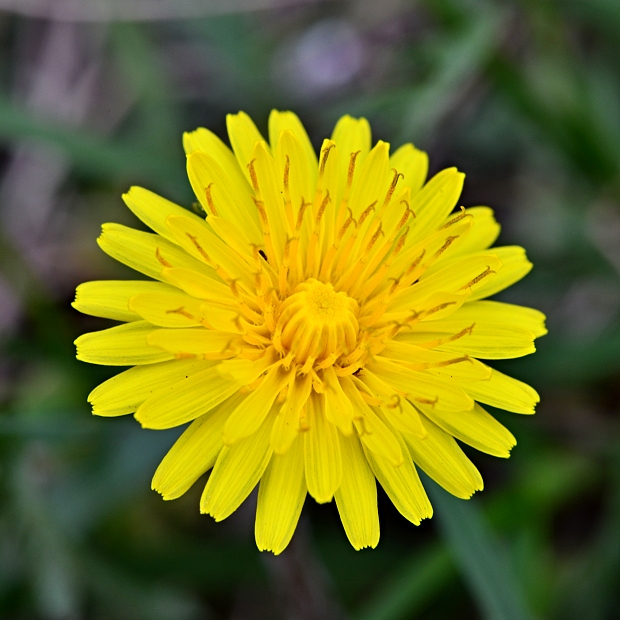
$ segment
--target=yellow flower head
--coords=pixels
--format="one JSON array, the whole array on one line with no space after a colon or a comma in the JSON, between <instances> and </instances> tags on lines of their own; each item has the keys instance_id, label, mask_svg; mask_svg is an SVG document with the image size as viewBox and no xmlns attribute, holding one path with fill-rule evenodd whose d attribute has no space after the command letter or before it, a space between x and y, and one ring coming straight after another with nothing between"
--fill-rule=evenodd
<instances>
[{"instance_id":1,"label":"yellow flower head","mask_svg":"<svg viewBox=\"0 0 620 620\"><path fill-rule=\"evenodd\" d=\"M534 339L546 333L543 314L533 309L483 300L521 279L532 268L521 247L490 248L500 230L487 206L455 210L465 176L451 167L427 181L428 156L408 143L390 156L388 143L380 141L372 148L368 121L343 116L317 156L300 121L292 112L271 112L268 143L245 113L227 117L232 151L206 128L184 135L189 181L207 216L201 217L137 186L123 196L128 207L155 232L146 234L117 224L105 224L98 245L113 258L156 280L88 282L78 287L74 307L84 313L122 321L122 325L82 336L76 340L78 359L92 363L132 367L100 385L89 396L95 415L115 416L133 413L144 428L165 429L191 422L156 470L152 485L166 500L179 497L211 468L199 508L219 521L233 513L259 483L256 530L258 548L280 553L292 538L307 492L319 503L335 500L346 534L354 548L375 547L379 538L376 478L404 517L416 524L433 512L416 470L418 466L452 494L465 499L484 486L479 472L461 450L455 438L491 455L507 457L516 440L478 402L518 413L532 413L539 397L533 389L477 360L520 357L534 351Z\"/></svg>"}]
</instances>

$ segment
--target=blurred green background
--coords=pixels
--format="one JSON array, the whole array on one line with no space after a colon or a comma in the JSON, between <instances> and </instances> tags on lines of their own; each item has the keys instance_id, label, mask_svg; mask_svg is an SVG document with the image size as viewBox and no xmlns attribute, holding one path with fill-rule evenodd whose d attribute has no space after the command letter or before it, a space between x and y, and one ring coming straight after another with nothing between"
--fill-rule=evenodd
<instances>
[{"instance_id":1,"label":"blurred green background","mask_svg":"<svg viewBox=\"0 0 620 620\"><path fill-rule=\"evenodd\" d=\"M0 579L0 617L10 619L341 619L612 619L620 617L620 7L618 0L425 1L177 0L0 0ZM70 307L75 286L84 280L132 277L131 272L102 254L95 242L102 221L138 225L119 198L131 184L141 184L189 207L193 201L185 175L181 133L204 125L223 135L226 113L245 109L264 131L271 107L297 110L317 146L342 113L368 116L375 136L397 145L409 140L430 153L432 173L454 164L467 173L463 205L491 204L504 228L499 243L525 245L536 269L501 298L546 311L549 331L534 356L497 365L539 389L542 400L535 418L497 412L519 441L508 462L469 451L487 486L470 503L452 499L427 480L437 516L417 528L403 519L380 492L381 542L375 551L355 552L348 544L333 504L318 506L309 499L291 547L278 558L257 552L253 538L254 497L221 525L198 513L199 484L183 498L167 503L149 489L152 472L179 432L142 431L133 419L93 419L85 399L90 389L116 371L76 362L72 342L81 333L110 326L107 321L81 316Z\"/></svg>"}]
</instances>

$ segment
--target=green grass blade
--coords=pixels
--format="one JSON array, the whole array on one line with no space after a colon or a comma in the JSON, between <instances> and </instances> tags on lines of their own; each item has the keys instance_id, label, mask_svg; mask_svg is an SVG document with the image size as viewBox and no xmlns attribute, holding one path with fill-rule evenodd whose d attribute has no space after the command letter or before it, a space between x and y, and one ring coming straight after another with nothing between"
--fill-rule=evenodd
<instances>
[{"instance_id":1,"label":"green grass blade","mask_svg":"<svg viewBox=\"0 0 620 620\"><path fill-rule=\"evenodd\" d=\"M0 97L0 143L10 143L25 140L33 140L51 144L67 154L71 164L87 175L97 179L108 181L113 178L131 179L134 175L142 178L153 178L172 185L178 185L182 174L182 166L172 167L167 159L137 146L116 142L79 129L43 120L17 107Z\"/></svg>"},{"instance_id":2,"label":"green grass blade","mask_svg":"<svg viewBox=\"0 0 620 620\"><path fill-rule=\"evenodd\" d=\"M414 557L403 567L395 571L396 576L389 581L369 603L365 604L363 610L355 616L355 620L405 620L411 618L417 613L456 577L452 559L444 546L435 546L421 553L416 552Z\"/></svg>"},{"instance_id":3,"label":"green grass blade","mask_svg":"<svg viewBox=\"0 0 620 620\"><path fill-rule=\"evenodd\" d=\"M463 501L449 494L433 482L428 477L424 476L426 487L434 507L438 523L456 563L460 568L464 579L485 618L492 620L529 620L534 618L530 610L515 576L506 553L495 536L475 500Z\"/></svg>"}]
</instances>

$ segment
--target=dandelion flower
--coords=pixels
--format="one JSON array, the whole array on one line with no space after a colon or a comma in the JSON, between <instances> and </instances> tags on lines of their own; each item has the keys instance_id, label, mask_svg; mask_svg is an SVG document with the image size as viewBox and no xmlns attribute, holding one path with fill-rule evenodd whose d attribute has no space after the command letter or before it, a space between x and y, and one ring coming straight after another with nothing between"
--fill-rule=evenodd
<instances>
[{"instance_id":1,"label":"dandelion flower","mask_svg":"<svg viewBox=\"0 0 620 620\"><path fill-rule=\"evenodd\" d=\"M116 224L105 224L98 243L108 255L154 280L88 282L78 287L74 307L84 313L119 321L123 324L77 338L77 358L90 363L133 367L100 384L88 397L96 416L133 414L144 428L165 429L189 424L155 471L152 486L166 499L178 498L210 469L199 508L219 521L233 513L258 484L255 534L259 549L280 553L292 539L307 493L321 504L335 500L346 534L354 548L375 547L379 539L376 480L403 516L417 525L433 511L417 472L418 466L453 495L466 499L483 487L482 477L455 440L497 457L507 457L516 440L482 405L530 415L539 399L534 389L478 360L513 358L534 352L534 339L546 333L543 314L533 309L484 299L520 280L532 267L521 247L490 247L500 231L489 207L457 208L465 175L450 167L427 181L428 156L408 143L389 155L389 144L379 140L372 148L368 121L343 116L317 155L299 119L292 112L271 112L267 142L246 113L227 116L231 149L206 128L183 135L189 181L206 214L205 219L147 190L133 186L123 197L127 205L154 233L142 232Z\"/></svg>"}]
</instances>

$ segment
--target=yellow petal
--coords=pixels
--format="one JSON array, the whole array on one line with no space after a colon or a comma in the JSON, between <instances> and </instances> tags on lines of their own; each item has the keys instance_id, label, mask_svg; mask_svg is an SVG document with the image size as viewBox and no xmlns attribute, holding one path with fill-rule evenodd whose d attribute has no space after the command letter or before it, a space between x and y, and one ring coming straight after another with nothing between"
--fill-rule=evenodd
<instances>
[{"instance_id":1,"label":"yellow petal","mask_svg":"<svg viewBox=\"0 0 620 620\"><path fill-rule=\"evenodd\" d=\"M307 429L304 434L305 474L308 491L318 503L325 503L331 500L342 479L342 464L339 439L336 427L326 420L323 398L314 392L306 403L306 417Z\"/></svg>"},{"instance_id":2,"label":"yellow petal","mask_svg":"<svg viewBox=\"0 0 620 620\"><path fill-rule=\"evenodd\" d=\"M260 551L270 551L277 555L281 553L289 543L292 537L299 519L307 492L304 473L304 455L302 437L297 437L285 455L273 455L260 481L256 513L255 532L256 543Z\"/></svg>"},{"instance_id":3,"label":"yellow petal","mask_svg":"<svg viewBox=\"0 0 620 620\"><path fill-rule=\"evenodd\" d=\"M379 406L385 417L398 431L411 433L420 437L424 437L426 433L425 427L422 424L418 410L405 398L400 395L386 383L382 381L375 375L365 368L358 376L374 395L387 404Z\"/></svg>"},{"instance_id":4,"label":"yellow petal","mask_svg":"<svg viewBox=\"0 0 620 620\"><path fill-rule=\"evenodd\" d=\"M328 421L336 426L345 435L350 435L353 431L353 420L356 414L354 407L350 399L344 392L337 376L334 371L333 367L328 367L323 372L323 379L325 387L325 413Z\"/></svg>"},{"instance_id":5,"label":"yellow petal","mask_svg":"<svg viewBox=\"0 0 620 620\"><path fill-rule=\"evenodd\" d=\"M400 444L392 432L381 420L370 406L364 400L352 379L344 376L341 380L342 388L353 404L355 412L355 426L362 442L371 450L383 456L396 466L402 464L404 458Z\"/></svg>"},{"instance_id":6,"label":"yellow petal","mask_svg":"<svg viewBox=\"0 0 620 620\"><path fill-rule=\"evenodd\" d=\"M462 294L475 292L483 284L484 280L494 278L502 265L501 261L493 254L486 254L482 255L472 255L450 261L443 267L436 270L432 267L423 275L421 279L398 296L390 305L390 310L394 311L406 309L416 310L428 297L439 292Z\"/></svg>"},{"instance_id":7,"label":"yellow petal","mask_svg":"<svg viewBox=\"0 0 620 620\"><path fill-rule=\"evenodd\" d=\"M348 164L348 154L355 151L360 150L361 162L370 151L371 143L371 128L366 118L354 118L349 115L344 115L337 121L332 134L331 139L338 144L343 146L347 156L346 160Z\"/></svg>"},{"instance_id":8,"label":"yellow petal","mask_svg":"<svg viewBox=\"0 0 620 620\"><path fill-rule=\"evenodd\" d=\"M156 233L173 242L175 242L165 223L168 216L174 215L187 217L202 222L202 218L182 207L144 188L134 186L126 193L122 197L127 206L133 213Z\"/></svg>"},{"instance_id":9,"label":"yellow petal","mask_svg":"<svg viewBox=\"0 0 620 620\"><path fill-rule=\"evenodd\" d=\"M281 366L276 366L270 370L256 389L250 393L244 401L232 412L225 426L223 440L226 445L231 445L255 432L263 422L269 413L278 394L290 379L290 372L286 372Z\"/></svg>"},{"instance_id":10,"label":"yellow petal","mask_svg":"<svg viewBox=\"0 0 620 620\"><path fill-rule=\"evenodd\" d=\"M222 282L206 276L196 271L183 268L164 268L161 273L163 279L191 296L201 299L207 299L212 302L216 301L220 305L236 307L237 303L232 294L229 287L223 284Z\"/></svg>"},{"instance_id":11,"label":"yellow petal","mask_svg":"<svg viewBox=\"0 0 620 620\"><path fill-rule=\"evenodd\" d=\"M407 519L417 525L423 519L432 517L433 511L430 503L411 458L407 453L407 447L397 431L392 429L400 444L405 455L404 462L397 467L379 455L368 450L365 450L366 457L376 477L399 512Z\"/></svg>"},{"instance_id":12,"label":"yellow petal","mask_svg":"<svg viewBox=\"0 0 620 620\"><path fill-rule=\"evenodd\" d=\"M174 292L175 288L159 282L145 281L94 281L81 284L76 288L76 298L72 305L76 310L85 314L126 322L140 320L140 315L130 310L128 304L130 298L140 293L167 293Z\"/></svg>"},{"instance_id":13,"label":"yellow petal","mask_svg":"<svg viewBox=\"0 0 620 620\"><path fill-rule=\"evenodd\" d=\"M375 478L367 461L357 436L354 434L348 437L342 436L340 440L343 468L342 481L335 493L337 508L347 536L352 546L357 550L367 547L375 548L379 540L379 524Z\"/></svg>"},{"instance_id":14,"label":"yellow petal","mask_svg":"<svg viewBox=\"0 0 620 620\"><path fill-rule=\"evenodd\" d=\"M316 152L303 125L297 116L294 112L272 110L269 119L269 140L273 152L276 152L276 146L281 136L282 132L291 132L303 150L308 167L309 165L308 176L310 186L315 186L318 163Z\"/></svg>"},{"instance_id":15,"label":"yellow petal","mask_svg":"<svg viewBox=\"0 0 620 620\"><path fill-rule=\"evenodd\" d=\"M478 357L486 357L490 349L500 349L506 347L506 353L501 357L516 357L533 351L533 339L547 333L544 314L534 309L492 301L468 302L448 317L435 320L430 316L424 321L413 326L412 330L397 336L398 340L415 343L427 342L434 339L460 333L463 329L468 329L467 334L454 341L440 345L443 349L466 351Z\"/></svg>"},{"instance_id":16,"label":"yellow petal","mask_svg":"<svg viewBox=\"0 0 620 620\"><path fill-rule=\"evenodd\" d=\"M208 129L204 128L199 128L194 131L184 133L183 138L183 143L186 155L191 155L195 150L199 150L210 155L217 163L230 179L236 190L248 194L252 191L243 173L233 152L224 143L221 139Z\"/></svg>"},{"instance_id":17,"label":"yellow petal","mask_svg":"<svg viewBox=\"0 0 620 620\"><path fill-rule=\"evenodd\" d=\"M404 234L403 243L403 248L407 247L407 239L413 220L412 212L408 211L411 200L411 189L400 178L388 205L384 211L381 219L382 225L383 239L390 241L390 246ZM402 249L398 252L397 257L401 255L404 250ZM396 169L394 168L391 171L392 175Z\"/></svg>"},{"instance_id":18,"label":"yellow petal","mask_svg":"<svg viewBox=\"0 0 620 620\"><path fill-rule=\"evenodd\" d=\"M397 278L405 277L409 283L418 279L440 261L452 256L468 236L473 225L473 220L469 217L464 217L459 220L453 219L451 225L443 227L415 243L411 242L408 235L404 248L393 263L390 269L390 275ZM415 219L409 226L415 228Z\"/></svg>"},{"instance_id":19,"label":"yellow petal","mask_svg":"<svg viewBox=\"0 0 620 620\"><path fill-rule=\"evenodd\" d=\"M481 286L472 289L471 301L473 301L494 295L522 279L532 268L532 263L527 259L525 251L522 247L515 246L493 247L492 252L501 260L502 268L500 272L493 278L489 278L486 282L482 282Z\"/></svg>"},{"instance_id":20,"label":"yellow petal","mask_svg":"<svg viewBox=\"0 0 620 620\"><path fill-rule=\"evenodd\" d=\"M441 350L469 355L484 359L509 359L524 356L535 352L534 336L531 332L517 328L492 325L480 326L476 324L471 331L462 338L439 346Z\"/></svg>"},{"instance_id":21,"label":"yellow petal","mask_svg":"<svg viewBox=\"0 0 620 620\"><path fill-rule=\"evenodd\" d=\"M225 361L219 364L218 369L221 375L238 382L241 385L249 385L255 381L279 359L279 358L273 347L269 347L261 357L254 361L247 359L235 359Z\"/></svg>"},{"instance_id":22,"label":"yellow petal","mask_svg":"<svg viewBox=\"0 0 620 620\"><path fill-rule=\"evenodd\" d=\"M463 385L434 376L430 373L412 371L397 363L377 355L367 366L369 370L394 389L405 393L409 399L415 402L432 403L446 410L453 411L470 410L474 404L473 400L466 392Z\"/></svg>"},{"instance_id":23,"label":"yellow petal","mask_svg":"<svg viewBox=\"0 0 620 620\"><path fill-rule=\"evenodd\" d=\"M216 362L200 360L173 360L164 362L141 366L137 366L114 376L98 386L89 394L88 399L93 408L93 414L103 416L117 416L135 412L139 405L152 395L185 377L207 369L213 366Z\"/></svg>"},{"instance_id":24,"label":"yellow petal","mask_svg":"<svg viewBox=\"0 0 620 620\"><path fill-rule=\"evenodd\" d=\"M499 457L506 458L510 456L510 449L516 445L516 439L508 430L476 403L474 409L457 413L440 411L436 408L423 405L417 405L424 415L448 433L478 450Z\"/></svg>"},{"instance_id":25,"label":"yellow petal","mask_svg":"<svg viewBox=\"0 0 620 620\"><path fill-rule=\"evenodd\" d=\"M302 204L313 200L316 181L316 156L313 151L313 160L309 159L301 144L292 131L283 131L276 142L272 143L277 173L283 181L284 193L284 204L282 217L286 217L288 234L292 236L295 229L299 210ZM313 161L312 168L309 164L309 161ZM286 178L286 188L284 182ZM311 167L313 174L310 173Z\"/></svg>"},{"instance_id":26,"label":"yellow petal","mask_svg":"<svg viewBox=\"0 0 620 620\"><path fill-rule=\"evenodd\" d=\"M262 235L257 210L251 199L251 190L244 178L241 185L232 181L236 175L230 176L222 168L210 153L195 150L187 159L187 173L194 192L208 215L224 218L234 224L242 236L247 247L250 242L262 244ZM211 222L209 217L206 222Z\"/></svg>"},{"instance_id":27,"label":"yellow petal","mask_svg":"<svg viewBox=\"0 0 620 620\"><path fill-rule=\"evenodd\" d=\"M222 376L217 365L202 371L188 376L160 391L149 398L138 407L135 417L144 428L159 429L171 428L193 420L209 411L214 407L227 399L240 389L241 385L229 377Z\"/></svg>"},{"instance_id":28,"label":"yellow petal","mask_svg":"<svg viewBox=\"0 0 620 620\"><path fill-rule=\"evenodd\" d=\"M228 114L226 118L227 129L230 141L239 166L247 181L250 182L250 178L248 166L254 155L252 155L256 142L264 140L251 118L244 111L237 114Z\"/></svg>"},{"instance_id":29,"label":"yellow petal","mask_svg":"<svg viewBox=\"0 0 620 620\"><path fill-rule=\"evenodd\" d=\"M257 432L231 446L224 446L219 455L201 498L200 509L202 513L210 514L217 521L223 520L235 511L251 492L259 481L269 462L272 455L269 438L273 421L273 416L264 421Z\"/></svg>"},{"instance_id":30,"label":"yellow petal","mask_svg":"<svg viewBox=\"0 0 620 620\"><path fill-rule=\"evenodd\" d=\"M255 262L254 255L257 247L262 249L264 246L264 241L261 235L256 232L249 231L249 223L246 215L244 222L240 224L229 219L212 215L207 220L207 225L215 232L217 236L227 244L231 249L244 258L246 262L251 263Z\"/></svg>"},{"instance_id":31,"label":"yellow petal","mask_svg":"<svg viewBox=\"0 0 620 620\"><path fill-rule=\"evenodd\" d=\"M172 359L173 355L147 344L147 336L157 328L145 321L136 321L97 332L85 333L74 341L77 348L77 358L82 361L103 365L122 366L127 366L158 363Z\"/></svg>"},{"instance_id":32,"label":"yellow petal","mask_svg":"<svg viewBox=\"0 0 620 620\"><path fill-rule=\"evenodd\" d=\"M465 240L461 243L454 253L460 255L487 249L492 245L499 235L501 227L495 219L493 209L483 206L466 208L466 213L473 218L473 224L472 229ZM448 221L452 217L448 216Z\"/></svg>"},{"instance_id":33,"label":"yellow petal","mask_svg":"<svg viewBox=\"0 0 620 620\"><path fill-rule=\"evenodd\" d=\"M414 196L422 188L427 177L429 161L428 155L424 152L415 148L413 144L407 143L396 150L390 158L390 168L394 168L405 176L403 183L411 189L411 196Z\"/></svg>"},{"instance_id":34,"label":"yellow petal","mask_svg":"<svg viewBox=\"0 0 620 620\"><path fill-rule=\"evenodd\" d=\"M470 384L464 387L468 394L477 401L495 407L522 414L535 414L535 406L541 400L536 391L528 385L504 374L493 368L490 380Z\"/></svg>"},{"instance_id":35,"label":"yellow petal","mask_svg":"<svg viewBox=\"0 0 620 620\"><path fill-rule=\"evenodd\" d=\"M312 387L312 374L298 377L293 376L291 378L286 399L276 419L272 430L271 443L275 454L281 455L287 452L300 431L300 414L310 394Z\"/></svg>"},{"instance_id":36,"label":"yellow petal","mask_svg":"<svg viewBox=\"0 0 620 620\"><path fill-rule=\"evenodd\" d=\"M203 302L179 291L173 292L142 293L129 298L129 308L145 320L154 325L173 328L190 327L201 325L201 307Z\"/></svg>"},{"instance_id":37,"label":"yellow petal","mask_svg":"<svg viewBox=\"0 0 620 620\"><path fill-rule=\"evenodd\" d=\"M267 142L257 142L252 153L252 162L250 167L252 182L258 206L262 205L267 220L263 224L263 236L267 230L271 238L272 246L277 265L281 264L283 251L286 241L286 231L284 213L284 205L282 183L283 179L279 178L275 161L268 149ZM269 247L266 247L267 256L271 259Z\"/></svg>"},{"instance_id":38,"label":"yellow petal","mask_svg":"<svg viewBox=\"0 0 620 620\"><path fill-rule=\"evenodd\" d=\"M448 317L462 306L469 299L469 293L463 292L459 294L451 293L435 293L416 303L414 311L405 309L387 313L382 317L386 324L391 321L402 322L412 317L412 312L416 312L415 317L420 319L420 323L415 325L415 329L419 329L419 326L423 325L425 321ZM412 338L412 341L417 339Z\"/></svg>"},{"instance_id":39,"label":"yellow petal","mask_svg":"<svg viewBox=\"0 0 620 620\"><path fill-rule=\"evenodd\" d=\"M211 360L227 359L235 356L243 348L248 348L247 344L238 336L227 332L209 330L202 328L194 329L164 329L156 330L150 334L147 340L151 346L158 347L175 355L180 358L195 356L202 359Z\"/></svg>"},{"instance_id":40,"label":"yellow petal","mask_svg":"<svg viewBox=\"0 0 620 620\"><path fill-rule=\"evenodd\" d=\"M401 309L416 309L418 305L433 294L443 292L461 294L469 292L474 297L486 280L494 279L503 268L501 260L493 253L483 253L464 256L436 264L432 267L421 277L420 281L412 285L397 297L390 305L390 310L395 311Z\"/></svg>"},{"instance_id":41,"label":"yellow petal","mask_svg":"<svg viewBox=\"0 0 620 620\"><path fill-rule=\"evenodd\" d=\"M541 312L532 308L500 302L484 300L466 303L450 318L455 319L461 319L465 322L471 319L475 320L477 325L489 324L506 326L510 325L533 333L536 338L548 334L545 325L545 315Z\"/></svg>"},{"instance_id":42,"label":"yellow petal","mask_svg":"<svg viewBox=\"0 0 620 620\"><path fill-rule=\"evenodd\" d=\"M365 209L375 203L375 213L379 211L391 182L392 178L389 172L389 144L379 140L361 164L357 163L356 167L358 171L354 178L349 203L354 218L358 218ZM370 222L373 218L367 218L365 222Z\"/></svg>"},{"instance_id":43,"label":"yellow petal","mask_svg":"<svg viewBox=\"0 0 620 620\"><path fill-rule=\"evenodd\" d=\"M318 241L316 245L315 258L324 257L327 250L334 242L334 228L339 207L337 199L339 192L338 147L333 141L325 139L321 147L319 171L311 218L306 218L302 232L302 251L307 247L306 240L306 233L313 233L315 237L318 231ZM306 273L316 278L319 273L319 261L309 255ZM323 218L318 218L319 212L324 206ZM317 217L321 224L320 228L317 232Z\"/></svg>"},{"instance_id":44,"label":"yellow petal","mask_svg":"<svg viewBox=\"0 0 620 620\"><path fill-rule=\"evenodd\" d=\"M179 267L194 270L199 272L207 277L217 278L213 269L201 262L193 258L176 245L158 235L139 231L117 224L108 223L102 226L102 233L97 241L102 250L116 260L150 277L160 280L165 278L160 274L165 267Z\"/></svg>"},{"instance_id":45,"label":"yellow petal","mask_svg":"<svg viewBox=\"0 0 620 620\"><path fill-rule=\"evenodd\" d=\"M243 396L237 394L216 407L207 414L195 420L187 428L168 452L156 470L152 482L152 489L160 493L165 500L176 499L182 495L207 471L212 468L223 446L221 439L222 430L230 410Z\"/></svg>"},{"instance_id":46,"label":"yellow petal","mask_svg":"<svg viewBox=\"0 0 620 620\"><path fill-rule=\"evenodd\" d=\"M341 192L344 191L348 174L351 154L359 152L356 158L355 170L359 171L370 150L371 144L371 129L368 121L364 118L355 119L347 114L339 119L330 138L336 143L338 150L338 164Z\"/></svg>"},{"instance_id":47,"label":"yellow petal","mask_svg":"<svg viewBox=\"0 0 620 620\"><path fill-rule=\"evenodd\" d=\"M417 330L399 337L399 341L407 342L424 346L428 343L437 343L441 340L447 340L455 334L462 334L458 339L435 345L438 351L453 352L453 357L459 354L485 359L506 359L519 357L535 352L534 336L531 332L512 327L505 327L497 325L487 325L471 322L467 325L456 321L451 321L444 324L431 324L438 329Z\"/></svg>"},{"instance_id":48,"label":"yellow petal","mask_svg":"<svg viewBox=\"0 0 620 620\"><path fill-rule=\"evenodd\" d=\"M414 325L410 331L398 335L396 340L424 346L430 343L443 351L450 351L487 359L499 359L519 357L534 352L534 338L547 333L544 323L545 318L542 313L532 309L498 302L479 301L467 303L448 317L438 320L427 320ZM450 340L457 333L459 338Z\"/></svg>"},{"instance_id":49,"label":"yellow petal","mask_svg":"<svg viewBox=\"0 0 620 620\"><path fill-rule=\"evenodd\" d=\"M145 293L131 297L128 304L130 309L144 319L157 326L169 328L178 328L202 326L210 329L229 332L229 339L233 339L233 333L241 333L243 328L238 321L239 316L236 310L219 308L212 302L205 303L201 300L192 297L177 290L176 292L156 293ZM231 356L224 354L223 358Z\"/></svg>"},{"instance_id":50,"label":"yellow petal","mask_svg":"<svg viewBox=\"0 0 620 620\"><path fill-rule=\"evenodd\" d=\"M408 447L414 462L440 485L455 496L465 499L470 498L476 490L483 490L483 482L479 472L450 435L441 429L428 419L423 419L428 435L422 440L412 435L402 434Z\"/></svg>"},{"instance_id":51,"label":"yellow petal","mask_svg":"<svg viewBox=\"0 0 620 620\"><path fill-rule=\"evenodd\" d=\"M465 175L454 168L443 169L431 179L426 184L412 199L410 206L415 215L410 234L410 242L415 243L440 226L445 219L456 206L463 187Z\"/></svg>"},{"instance_id":52,"label":"yellow petal","mask_svg":"<svg viewBox=\"0 0 620 620\"><path fill-rule=\"evenodd\" d=\"M207 264L211 263L223 269L230 278L238 278L249 287L248 290L254 290L255 285L254 278L251 273L253 269L235 252L210 230L206 223L196 222L188 218L174 216L167 219L167 224L175 238L176 242L188 253L196 259ZM169 267L184 267L186 266L173 264Z\"/></svg>"},{"instance_id":53,"label":"yellow petal","mask_svg":"<svg viewBox=\"0 0 620 620\"><path fill-rule=\"evenodd\" d=\"M452 380L460 382L487 380L491 374L487 366L469 356L445 351L431 350L417 346L406 341L399 341L393 340L387 342L384 348L381 352L381 356L397 362L401 365L416 371L423 371L427 370L430 374L442 377L447 380Z\"/></svg>"}]
</instances>

